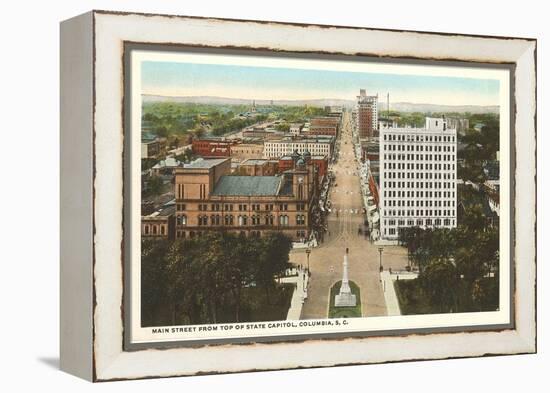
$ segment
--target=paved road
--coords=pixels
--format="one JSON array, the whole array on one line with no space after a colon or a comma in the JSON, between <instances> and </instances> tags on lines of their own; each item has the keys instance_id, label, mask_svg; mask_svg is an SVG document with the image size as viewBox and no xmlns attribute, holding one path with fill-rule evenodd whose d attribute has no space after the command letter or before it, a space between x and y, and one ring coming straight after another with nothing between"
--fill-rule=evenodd
<instances>
[{"instance_id":1,"label":"paved road","mask_svg":"<svg viewBox=\"0 0 550 393\"><path fill-rule=\"evenodd\" d=\"M346 248L349 248L349 278L360 286L363 317L387 315L382 284L380 280L378 247L370 242L362 235L358 235L358 229L364 220L361 192L356 160L353 150L350 116L346 111L343 120L343 124L340 140L340 155L333 168L336 178L335 185L330 191L329 198L332 203L332 212L328 217L328 232L321 246L313 249L310 258L311 279L308 290L308 297L302 310L301 319L326 318L328 313L329 293L331 286L341 279L343 258ZM402 268L406 265L406 252L400 247L386 247L383 254L385 267ZM290 258L293 263L307 265L305 251L293 251Z\"/></svg>"}]
</instances>

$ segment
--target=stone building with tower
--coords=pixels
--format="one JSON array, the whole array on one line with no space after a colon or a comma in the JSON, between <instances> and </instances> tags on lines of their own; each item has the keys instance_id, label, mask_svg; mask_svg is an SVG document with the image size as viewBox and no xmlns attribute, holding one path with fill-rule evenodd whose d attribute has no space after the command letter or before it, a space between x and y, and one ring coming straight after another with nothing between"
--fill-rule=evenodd
<instances>
[{"instance_id":1,"label":"stone building with tower","mask_svg":"<svg viewBox=\"0 0 550 393\"><path fill-rule=\"evenodd\" d=\"M308 151L301 155L296 152L293 155L293 167L278 175L255 176L231 175L231 158L209 158L199 159L175 171L176 218L175 229L177 239L199 236L206 231L219 230L260 237L271 231L279 231L296 241L301 241L309 238L312 229L312 216L316 203L318 190L316 168Z\"/></svg>"}]
</instances>

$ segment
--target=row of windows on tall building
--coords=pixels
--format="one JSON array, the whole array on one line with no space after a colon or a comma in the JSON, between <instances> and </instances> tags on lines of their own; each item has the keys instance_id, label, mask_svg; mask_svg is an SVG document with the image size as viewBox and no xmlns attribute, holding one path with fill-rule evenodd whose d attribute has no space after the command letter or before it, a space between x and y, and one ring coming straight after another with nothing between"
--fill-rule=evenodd
<instances>
[{"instance_id":1,"label":"row of windows on tall building","mask_svg":"<svg viewBox=\"0 0 550 393\"><path fill-rule=\"evenodd\" d=\"M385 141L420 142L455 142L455 136L453 135L446 136L438 135L414 135L394 134L384 133L384 139Z\"/></svg>"},{"instance_id":2,"label":"row of windows on tall building","mask_svg":"<svg viewBox=\"0 0 550 393\"><path fill-rule=\"evenodd\" d=\"M384 199L384 207L455 207L455 200L424 200L420 199L408 200L397 199L395 200L389 199Z\"/></svg>"},{"instance_id":3,"label":"row of windows on tall building","mask_svg":"<svg viewBox=\"0 0 550 393\"><path fill-rule=\"evenodd\" d=\"M393 226L397 225L402 227L407 226L413 226L417 225L421 226L428 225L454 225L455 220L448 218L444 219L438 218L434 219L429 218L425 219L401 219L397 220L393 219L384 220L386 225Z\"/></svg>"},{"instance_id":4,"label":"row of windows on tall building","mask_svg":"<svg viewBox=\"0 0 550 393\"><path fill-rule=\"evenodd\" d=\"M426 145L428 146L420 145L416 145L411 144L407 145L399 144L385 144L383 151L408 151L425 152L423 151L430 152L455 152L455 145Z\"/></svg>"},{"instance_id":5,"label":"row of windows on tall building","mask_svg":"<svg viewBox=\"0 0 550 393\"><path fill-rule=\"evenodd\" d=\"M418 161L455 161L455 155L451 154L395 154L384 154L384 160L390 160L411 161L415 160Z\"/></svg>"},{"instance_id":6,"label":"row of windows on tall building","mask_svg":"<svg viewBox=\"0 0 550 393\"><path fill-rule=\"evenodd\" d=\"M395 222L398 221L398 225L401 227L409 227L414 226L425 227L423 226L432 227L430 226L438 227L442 225L449 227L455 227L455 219L451 219L447 218L443 219L436 218L438 219L410 219L406 220L388 220L389 222L393 222L393 224L389 224L390 227L388 229L388 223L384 229L384 235L397 235L399 232L399 227L392 227L392 225L396 225Z\"/></svg>"},{"instance_id":7,"label":"row of windows on tall building","mask_svg":"<svg viewBox=\"0 0 550 393\"><path fill-rule=\"evenodd\" d=\"M386 190L388 186L394 188L396 183L402 183L404 187L408 188L425 189L454 189L455 187L454 183L450 182L422 182L424 181L416 182L399 182L387 181L389 182L384 181L384 187Z\"/></svg>"},{"instance_id":8,"label":"row of windows on tall building","mask_svg":"<svg viewBox=\"0 0 550 393\"><path fill-rule=\"evenodd\" d=\"M455 191L415 191L393 190L384 190L384 197L415 198L455 198ZM399 188L403 188L401 185L401 181Z\"/></svg>"},{"instance_id":9,"label":"row of windows on tall building","mask_svg":"<svg viewBox=\"0 0 550 393\"><path fill-rule=\"evenodd\" d=\"M385 173L385 177L391 179L424 179L424 178L428 179L455 180L455 172L443 173L438 172L434 173L426 172L393 172L389 171Z\"/></svg>"},{"instance_id":10,"label":"row of windows on tall building","mask_svg":"<svg viewBox=\"0 0 550 393\"><path fill-rule=\"evenodd\" d=\"M455 164L449 164L445 163L441 164L424 163L420 162L421 163L416 163L388 162L384 162L384 169L395 170L434 170L455 171Z\"/></svg>"},{"instance_id":11,"label":"row of windows on tall building","mask_svg":"<svg viewBox=\"0 0 550 393\"><path fill-rule=\"evenodd\" d=\"M236 223L238 226L257 225L264 225L273 226L277 220L274 215L264 215L266 216L256 215L249 216L241 215L235 217L232 215L198 215L198 226L209 226L207 225L217 226L221 225L232 226ZM278 218L278 225L285 226L290 225L289 216L285 215L280 215ZM176 218L177 225L182 226L188 225L188 219L186 215L178 215ZM295 215L295 225L306 225L306 215Z\"/></svg>"},{"instance_id":12,"label":"row of windows on tall building","mask_svg":"<svg viewBox=\"0 0 550 393\"><path fill-rule=\"evenodd\" d=\"M413 210L384 209L383 210L383 214L386 216L401 216L405 217L410 216L427 216L431 217L438 216L445 216L454 217L454 210L425 210L421 209Z\"/></svg>"}]
</instances>

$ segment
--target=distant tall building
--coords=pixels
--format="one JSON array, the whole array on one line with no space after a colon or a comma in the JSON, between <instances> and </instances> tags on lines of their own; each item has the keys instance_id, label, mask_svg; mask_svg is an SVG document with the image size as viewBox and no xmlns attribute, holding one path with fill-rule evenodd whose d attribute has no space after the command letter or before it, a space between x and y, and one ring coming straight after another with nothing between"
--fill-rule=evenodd
<instances>
[{"instance_id":1,"label":"distant tall building","mask_svg":"<svg viewBox=\"0 0 550 393\"><path fill-rule=\"evenodd\" d=\"M456 129L458 134L464 135L469 128L469 120L466 118L454 118L450 117L452 118L447 118L448 127L450 128L454 128Z\"/></svg>"},{"instance_id":2,"label":"distant tall building","mask_svg":"<svg viewBox=\"0 0 550 393\"><path fill-rule=\"evenodd\" d=\"M365 89L360 89L360 94L357 98L357 126L359 138L368 138L377 136L378 126L378 95L374 96L368 96Z\"/></svg>"},{"instance_id":3,"label":"distant tall building","mask_svg":"<svg viewBox=\"0 0 550 393\"><path fill-rule=\"evenodd\" d=\"M425 128L404 128L388 127L380 130L380 230L382 238L392 240L398 239L400 229L407 227L439 227L452 228L457 226L457 184L456 180L457 136L456 129L448 127L447 120L443 118L426 118Z\"/></svg>"}]
</instances>

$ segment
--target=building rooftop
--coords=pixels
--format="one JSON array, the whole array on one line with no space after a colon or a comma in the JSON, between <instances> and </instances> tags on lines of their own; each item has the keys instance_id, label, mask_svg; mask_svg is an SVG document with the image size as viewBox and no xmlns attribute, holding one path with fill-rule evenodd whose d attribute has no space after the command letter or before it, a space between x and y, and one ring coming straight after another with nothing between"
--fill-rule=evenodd
<instances>
[{"instance_id":1,"label":"building rooftop","mask_svg":"<svg viewBox=\"0 0 550 393\"><path fill-rule=\"evenodd\" d=\"M176 209L175 205L171 205L171 206L166 207L159 211L158 214L160 216L169 216L175 213Z\"/></svg>"},{"instance_id":2,"label":"building rooftop","mask_svg":"<svg viewBox=\"0 0 550 393\"><path fill-rule=\"evenodd\" d=\"M229 139L224 136L205 136L198 139L195 139L196 142L206 141L211 142L231 142L231 139Z\"/></svg>"},{"instance_id":3,"label":"building rooftop","mask_svg":"<svg viewBox=\"0 0 550 393\"><path fill-rule=\"evenodd\" d=\"M456 134L456 129L452 128L447 128L446 130L440 129L432 129L424 127L412 127L408 126L406 127L393 127L383 128L380 130L380 134L389 133L394 133L427 134L439 135L448 134Z\"/></svg>"},{"instance_id":4,"label":"building rooftop","mask_svg":"<svg viewBox=\"0 0 550 393\"><path fill-rule=\"evenodd\" d=\"M265 142L284 143L331 143L334 137L330 135L317 135L298 137L288 135L269 141Z\"/></svg>"},{"instance_id":5,"label":"building rooftop","mask_svg":"<svg viewBox=\"0 0 550 393\"><path fill-rule=\"evenodd\" d=\"M246 147L242 145L263 145L263 138L257 137L246 137L242 139L242 143L238 146L244 147Z\"/></svg>"},{"instance_id":6,"label":"building rooftop","mask_svg":"<svg viewBox=\"0 0 550 393\"><path fill-rule=\"evenodd\" d=\"M217 183L212 194L216 196L274 196L278 194L279 187L281 180L281 176L222 176Z\"/></svg>"},{"instance_id":7,"label":"building rooftop","mask_svg":"<svg viewBox=\"0 0 550 393\"><path fill-rule=\"evenodd\" d=\"M147 143L152 142L156 140L156 135L155 135L150 132L142 132L141 139L142 143Z\"/></svg>"},{"instance_id":8,"label":"building rooftop","mask_svg":"<svg viewBox=\"0 0 550 393\"><path fill-rule=\"evenodd\" d=\"M147 219L151 219L163 217L168 217L174 214L176 210L176 208L173 204L172 206L166 207L156 211L148 215L143 217L143 218Z\"/></svg>"},{"instance_id":9,"label":"building rooftop","mask_svg":"<svg viewBox=\"0 0 550 393\"><path fill-rule=\"evenodd\" d=\"M156 206L164 206L166 205L173 200L174 200L174 194L173 192L169 192L161 195L148 198L142 200L142 204L153 204Z\"/></svg>"},{"instance_id":10,"label":"building rooftop","mask_svg":"<svg viewBox=\"0 0 550 393\"><path fill-rule=\"evenodd\" d=\"M229 158L222 158L210 159L198 158L198 159L188 164L185 164L184 167L186 169L208 169L213 167L227 160Z\"/></svg>"},{"instance_id":11,"label":"building rooftop","mask_svg":"<svg viewBox=\"0 0 550 393\"><path fill-rule=\"evenodd\" d=\"M267 163L269 161L266 159L247 159L241 163L241 166L250 165L262 165Z\"/></svg>"},{"instance_id":12,"label":"building rooftop","mask_svg":"<svg viewBox=\"0 0 550 393\"><path fill-rule=\"evenodd\" d=\"M176 167L181 166L181 162L176 159L173 157L168 157L164 160L162 160L153 166L153 169L159 169L169 167Z\"/></svg>"}]
</instances>

